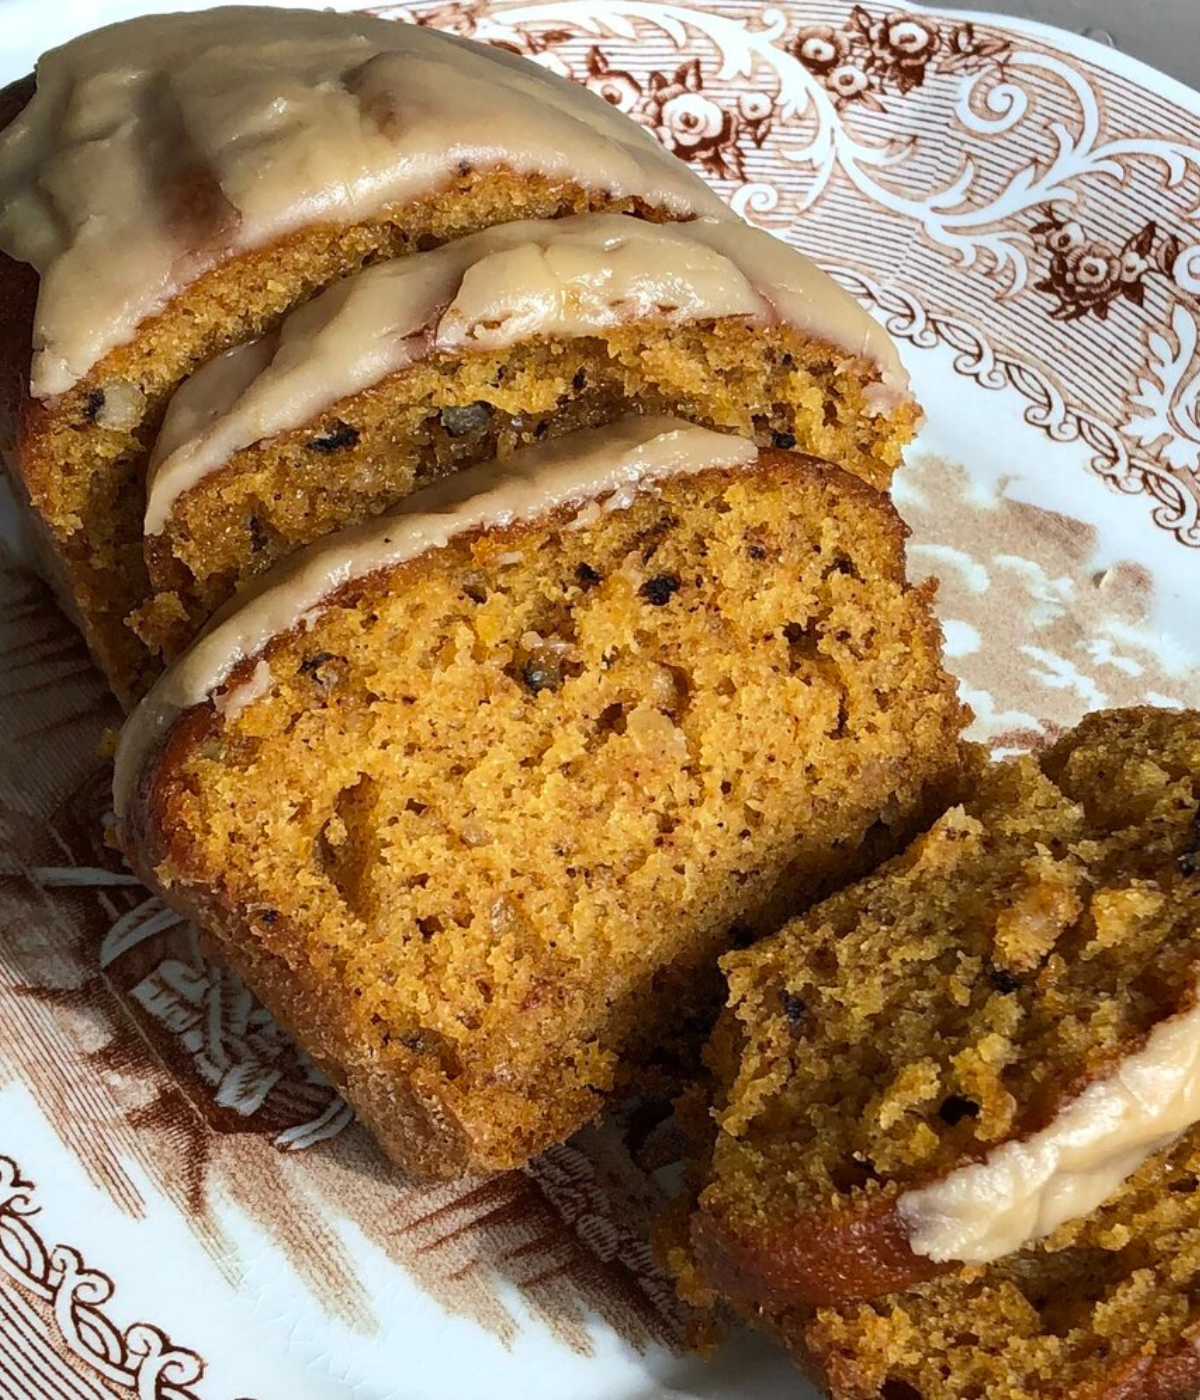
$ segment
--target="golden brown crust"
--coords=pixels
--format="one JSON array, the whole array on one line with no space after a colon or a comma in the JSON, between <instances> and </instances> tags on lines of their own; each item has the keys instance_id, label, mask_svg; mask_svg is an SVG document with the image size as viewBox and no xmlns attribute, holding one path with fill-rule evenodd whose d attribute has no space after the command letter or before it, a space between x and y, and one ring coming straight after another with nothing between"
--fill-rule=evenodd
<instances>
[{"instance_id":1,"label":"golden brown crust","mask_svg":"<svg viewBox=\"0 0 1200 1400\"><path fill-rule=\"evenodd\" d=\"M8 479L25 528L25 536L38 570L52 589L63 610L82 628L85 622L73 603L70 572L47 524L31 502L28 474L29 444L36 435L44 409L29 395L29 374L32 352L34 318L39 280L33 268L0 252L0 307L5 312L0 327L0 463ZM14 119L33 95L36 80L30 75L0 90L0 131Z\"/></svg>"},{"instance_id":2,"label":"golden brown crust","mask_svg":"<svg viewBox=\"0 0 1200 1400\"><path fill-rule=\"evenodd\" d=\"M779 1224L768 1239L747 1240L738 1237L727 1223L700 1209L693 1217L690 1232L696 1261L707 1284L720 1295L772 1307L804 1303L815 1306L852 1302L907 1288L952 1268L914 1254L909 1246L907 1231L895 1207L894 1195L857 1211Z\"/></svg>"},{"instance_id":3,"label":"golden brown crust","mask_svg":"<svg viewBox=\"0 0 1200 1400\"><path fill-rule=\"evenodd\" d=\"M1068 1400L1194 1400L1200 1392L1200 1324L1193 1324L1180 1336L1177 1347L1170 1351L1157 1350L1131 1358L1118 1365L1101 1380L1075 1391Z\"/></svg>"},{"instance_id":4,"label":"golden brown crust","mask_svg":"<svg viewBox=\"0 0 1200 1400\"><path fill-rule=\"evenodd\" d=\"M489 1169L472 1155L465 1133L435 1093L422 1095L422 1065L412 1056L401 1073L394 1065L385 1071L367 1061L345 1026L339 989L309 975L303 960L287 957L288 944L296 941L284 918L265 922L232 903L215 881L189 878L184 847L172 838L171 811L154 779L217 727L218 718L206 704L181 716L140 776L136 794L121 831L129 863L147 886L205 932L218 955L251 987L284 1028L296 1036L321 1071L353 1107L394 1159L416 1176L429 1179L448 1178Z\"/></svg>"},{"instance_id":5,"label":"golden brown crust","mask_svg":"<svg viewBox=\"0 0 1200 1400\"><path fill-rule=\"evenodd\" d=\"M24 494L16 475L16 440L18 416L27 391L29 367L32 353L32 334L38 279L33 269L0 253L0 303L4 316L0 329L0 455L13 479L14 486ZM35 83L31 75L0 89L0 132L16 117L33 94Z\"/></svg>"},{"instance_id":6,"label":"golden brown crust","mask_svg":"<svg viewBox=\"0 0 1200 1400\"><path fill-rule=\"evenodd\" d=\"M1153 1159L1073 1232L986 1266L964 1268L927 1283L868 1302L826 1307L765 1310L739 1305L739 1313L776 1337L797 1363L813 1371L817 1386L835 1400L958 1399L969 1394L984 1400L1189 1400L1198 1393L1200 1352L1200 1129L1194 1128Z\"/></svg>"},{"instance_id":7,"label":"golden brown crust","mask_svg":"<svg viewBox=\"0 0 1200 1400\"><path fill-rule=\"evenodd\" d=\"M38 441L51 422L45 405L30 397L29 376L33 350L33 332L39 280L35 269L0 252L0 306L5 312L0 328L0 462L7 476L24 526L24 537L34 557L35 567L52 590L61 608L81 630L94 656L101 641L88 614L77 605L74 571L58 537L32 499L31 466L36 457ZM36 80L32 73L0 90L0 131L13 121L36 92Z\"/></svg>"},{"instance_id":8,"label":"golden brown crust","mask_svg":"<svg viewBox=\"0 0 1200 1400\"><path fill-rule=\"evenodd\" d=\"M769 1307L846 1305L905 1290L962 1267L955 1261L936 1262L911 1250L907 1228L898 1210L899 1193L893 1183L881 1195L860 1201L859 1208L809 1216L772 1227L769 1238L743 1239L729 1223L700 1208L692 1220L691 1239L697 1263L710 1287L720 1295ZM1062 1083L1059 1094L1043 1103L1041 1113L1024 1137L1048 1124L1065 1105L1106 1073L1099 1064L1095 1073ZM1131 1055L1144 1047L1145 1035L1123 1047ZM1166 1009L1169 1015L1191 1009L1195 999ZM915 1180L906 1189L929 1185L929 1180Z\"/></svg>"},{"instance_id":9,"label":"golden brown crust","mask_svg":"<svg viewBox=\"0 0 1200 1400\"><path fill-rule=\"evenodd\" d=\"M887 1185L879 1196L860 1197L856 1206L772 1224L769 1236L746 1238L728 1221L701 1205L694 1215L689 1232L696 1262L710 1288L722 1296L766 1307L847 1305L908 1289L962 1267L954 1259L939 1263L917 1254L910 1248L908 1230L897 1208L900 1194L894 1182ZM1110 1071L1117 1057L1098 1063L1093 1073L1062 1081L1051 1096L1046 1097L1022 1134L1023 1139L1048 1125L1067 1103ZM1163 1007L1165 1016L1192 1010L1197 997L1190 991L1180 1003ZM1148 1034L1125 1043L1122 1054L1134 1054L1144 1047ZM908 1191L929 1185L934 1178L918 1178L905 1184ZM1072 747L1081 733L1091 733L1082 726L1069 737Z\"/></svg>"}]
</instances>

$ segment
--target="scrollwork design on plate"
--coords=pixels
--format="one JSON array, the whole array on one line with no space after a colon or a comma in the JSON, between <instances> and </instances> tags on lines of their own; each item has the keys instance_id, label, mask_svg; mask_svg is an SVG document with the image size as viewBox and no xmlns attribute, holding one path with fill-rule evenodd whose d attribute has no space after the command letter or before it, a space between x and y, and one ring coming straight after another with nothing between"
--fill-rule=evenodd
<instances>
[{"instance_id":1,"label":"scrollwork design on plate","mask_svg":"<svg viewBox=\"0 0 1200 1400\"><path fill-rule=\"evenodd\" d=\"M770 121L775 138L771 155L808 174L789 213L800 214L819 200L837 175L847 178L870 202L914 221L928 238L949 250L968 268L981 260L1006 278L1005 295L1020 293L1029 281L1033 235L1013 217L1051 202L1078 203L1083 181L1101 174L1122 181L1131 162L1153 161L1169 189L1200 169L1200 146L1171 138L1106 139L1097 95L1079 68L1050 52L1021 47L970 24L904 11L872 12L857 4L845 26L793 26L785 9L765 8L752 19L712 10L634 0L616 0L600 9L586 0L552 0L548 3L483 6L471 10L421 11L420 18L489 42L514 45L545 62L544 30L637 43L648 29L659 31L694 69L688 91L705 96L708 81L760 89L773 110L758 117ZM927 82L944 84L959 129L989 139L1009 136L1024 122L1048 153L1013 170L997 189L967 152L949 178L919 194L905 193L903 175L921 154L919 139L897 139L887 131L888 99L896 103ZM852 103L829 80L841 67L862 73L884 96ZM709 140L736 114L708 95L713 110L693 114ZM709 146L675 148L721 178L744 179L733 161L716 170L709 162ZM823 64L811 45L818 27L837 57L837 37L847 35L845 63ZM554 66L583 82L585 75L560 57ZM410 13L404 6L378 9L398 17ZM697 40L707 49L707 65L697 55ZM856 38L866 53L854 60ZM1070 116L1046 115L1066 107Z\"/></svg>"},{"instance_id":2,"label":"scrollwork design on plate","mask_svg":"<svg viewBox=\"0 0 1200 1400\"><path fill-rule=\"evenodd\" d=\"M0 1267L16 1278L41 1278L48 1270L48 1258L40 1238L28 1223L26 1217L36 1213L37 1208L33 1203L33 1185L21 1178L15 1162L0 1155Z\"/></svg>"},{"instance_id":3,"label":"scrollwork design on plate","mask_svg":"<svg viewBox=\"0 0 1200 1400\"><path fill-rule=\"evenodd\" d=\"M1146 369L1130 399L1130 416L1120 427L1133 443L1160 456L1173 471L1191 474L1193 481L1200 468L1200 322L1196 310L1177 302L1172 308L1169 328L1148 331Z\"/></svg>"},{"instance_id":4,"label":"scrollwork design on plate","mask_svg":"<svg viewBox=\"0 0 1200 1400\"><path fill-rule=\"evenodd\" d=\"M122 1330L106 1314L116 1288L110 1275L86 1265L79 1251L66 1245L47 1246L29 1220L41 1210L34 1203L34 1185L21 1176L15 1160L0 1155L0 1287L6 1279L46 1307L61 1342L67 1351L109 1384L142 1400L200 1400L194 1386L203 1376L206 1364L197 1352L174 1345L164 1331L145 1322L135 1322Z\"/></svg>"},{"instance_id":5,"label":"scrollwork design on plate","mask_svg":"<svg viewBox=\"0 0 1200 1400\"><path fill-rule=\"evenodd\" d=\"M978 328L965 319L930 312L912 295L895 288L885 288L855 269L830 267L829 272L860 299L879 309L891 334L923 349L945 344L955 351L954 369L989 390L1015 389L1026 401L1025 420L1058 442L1083 441L1092 451L1091 468L1117 489L1130 494L1148 490L1157 503L1154 509L1155 523L1174 532L1183 543L1200 547L1200 496L1156 458L1133 458L1119 430L1099 416L1069 405L1052 380L1038 369L996 350ZM1195 416L1196 379L1182 391L1190 394L1190 405L1179 411L1191 414L1192 431L1196 431ZM1142 430L1153 434L1152 425Z\"/></svg>"},{"instance_id":6,"label":"scrollwork design on plate","mask_svg":"<svg viewBox=\"0 0 1200 1400\"><path fill-rule=\"evenodd\" d=\"M703 8L641 0L614 0L600 9L583 0L430 8L417 1L376 11L430 22L523 52L588 86L651 129L673 150L721 183L735 211L801 242L822 260L841 259L846 230L872 233L881 257L913 240L916 253L882 279L901 296L918 296L945 335L1008 344L1002 379L1027 399L1026 416L1059 442L1082 438L1094 449L1091 466L1116 490L1150 496L1153 521L1186 546L1200 546L1200 441L1196 405L1200 365L1191 295L1200 290L1200 121L1195 113L1118 120L1118 77L1055 45L961 18L830 0L819 25L789 6ZM1029 353L1029 314L1047 318L1047 337ZM997 386L974 372L970 351L956 365L987 388ZM941 257L932 286L929 254ZM1038 365L1054 364L1058 383ZM864 250L865 273L876 258Z\"/></svg>"}]
</instances>

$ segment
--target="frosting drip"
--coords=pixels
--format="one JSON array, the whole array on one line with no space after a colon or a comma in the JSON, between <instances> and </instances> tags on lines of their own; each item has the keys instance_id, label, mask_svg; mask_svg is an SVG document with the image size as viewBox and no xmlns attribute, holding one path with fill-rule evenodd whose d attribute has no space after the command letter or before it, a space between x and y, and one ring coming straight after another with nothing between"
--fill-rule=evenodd
<instances>
[{"instance_id":1,"label":"frosting drip","mask_svg":"<svg viewBox=\"0 0 1200 1400\"><path fill-rule=\"evenodd\" d=\"M453 474L409 497L392 512L329 536L285 561L219 614L187 652L171 665L125 723L116 754L113 803L119 820L125 811L141 765L175 717L222 687L239 661L260 655L271 639L299 625L311 626L318 605L344 584L418 557L471 530L501 528L564 508L600 501L607 510L625 507L638 492L676 475L748 464L757 458L757 448L749 441L663 417L633 417L602 428L586 430ZM261 663L249 680L256 697L266 691ZM226 712L242 708L233 696L221 696Z\"/></svg>"},{"instance_id":2,"label":"frosting drip","mask_svg":"<svg viewBox=\"0 0 1200 1400\"><path fill-rule=\"evenodd\" d=\"M339 283L288 316L277 336L230 350L200 369L175 395L151 458L145 528L151 536L164 530L173 502L242 449L303 425L338 402L435 351L498 349L531 337L578 338L635 319L672 323L731 317L780 321L880 367L876 407L891 405L907 388L907 379L889 335L855 300L801 253L762 230L731 221L704 220L660 226L619 215L586 215L573 218L500 225L431 252L377 265Z\"/></svg>"},{"instance_id":3,"label":"frosting drip","mask_svg":"<svg viewBox=\"0 0 1200 1400\"><path fill-rule=\"evenodd\" d=\"M938 1262L986 1263L1003 1257L1049 1234L1068 1221L1088 1215L1117 1190L1151 1154L1171 1144L1181 1133L1200 1121L1200 1009L1200 1004L1157 1025L1140 1051L1123 1059L1111 1076L1091 1084L1046 1127L1025 1140L1004 1143L981 1162L960 1168L932 1185L902 1194L897 1207L908 1229L911 1250Z\"/></svg>"},{"instance_id":4,"label":"frosting drip","mask_svg":"<svg viewBox=\"0 0 1200 1400\"><path fill-rule=\"evenodd\" d=\"M203 11L142 17L94 31L44 55L37 67L37 91L22 113L0 135L0 249L40 272L31 391L40 398L62 393L205 269L313 223L354 223L432 191L461 167L502 167L571 181L618 196L640 196L679 215L723 213L724 207L712 191L640 127L596 95L510 53L419 26L348 14L233 6Z\"/></svg>"}]
</instances>

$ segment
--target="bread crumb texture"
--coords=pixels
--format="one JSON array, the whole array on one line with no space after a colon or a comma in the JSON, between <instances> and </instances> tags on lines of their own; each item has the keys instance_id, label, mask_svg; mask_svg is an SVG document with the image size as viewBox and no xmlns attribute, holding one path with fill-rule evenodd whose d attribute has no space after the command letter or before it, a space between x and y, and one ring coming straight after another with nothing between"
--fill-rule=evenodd
<instances>
[{"instance_id":1,"label":"bread crumb texture","mask_svg":"<svg viewBox=\"0 0 1200 1400\"><path fill-rule=\"evenodd\" d=\"M245 449L174 503L165 531L146 543L152 597L133 614L132 623L150 649L168 658L178 653L208 616L241 586L292 550L346 524L377 514L428 482L479 461L584 427L606 424L634 412L663 413L748 436L764 447L796 448L828 458L874 484L885 487L915 426L916 410L910 402L875 418L868 413L867 385L878 373L871 364L809 340L786 326L763 327L734 319L678 326L638 323L573 340L532 339L501 352L437 353L336 404L312 423Z\"/></svg>"},{"instance_id":2,"label":"bread crumb texture","mask_svg":"<svg viewBox=\"0 0 1200 1400\"><path fill-rule=\"evenodd\" d=\"M800 1362L818 1370L835 1400L1035 1400L1045 1397L1067 1400L1185 1400L1198 1392L1197 1316L1200 1311L1200 1131L1193 1129L1169 1149L1150 1158L1101 1209L1046 1241L992 1265L965 1269L899 1294L848 1307L794 1312L766 1320Z\"/></svg>"},{"instance_id":3,"label":"bread crumb texture","mask_svg":"<svg viewBox=\"0 0 1200 1400\"><path fill-rule=\"evenodd\" d=\"M901 524L886 499L843 472L789 454L765 453L753 469L680 477L620 510L478 534L342 591L310 629L282 636L269 648L270 692L222 720L208 704L185 715L142 789L142 818L160 883L222 932L227 952L321 1062L401 1162L430 1175L515 1166L594 1115L625 1064L698 1024L716 1004L715 956L893 851L941 805L960 771L963 712L941 661L929 590L905 584ZM404 1132L379 1109L402 1090L409 1109Z\"/></svg>"},{"instance_id":4,"label":"bread crumb texture","mask_svg":"<svg viewBox=\"0 0 1200 1400\"><path fill-rule=\"evenodd\" d=\"M1140 1044L1159 1020L1193 1004L1200 957L1200 713L1141 708L1093 715L1046 752L984 770L974 793L875 875L835 895L756 948L725 959L731 1001L707 1052L716 1087L712 1153L704 1152L701 1203L737 1236L767 1241L790 1222L860 1210L1049 1122L1062 1103ZM869 1303L793 1311L747 1310L819 1371L837 1400L1016 1400L1020 1397L1191 1396L1198 1383L1188 1339L1200 1310L1200 1131L1149 1159L1100 1210L993 1266L969 1267ZM686 1249L675 1247L673 1261L695 1297L706 1292ZM1143 1389L1151 1373L1183 1377L1176 1389Z\"/></svg>"}]
</instances>

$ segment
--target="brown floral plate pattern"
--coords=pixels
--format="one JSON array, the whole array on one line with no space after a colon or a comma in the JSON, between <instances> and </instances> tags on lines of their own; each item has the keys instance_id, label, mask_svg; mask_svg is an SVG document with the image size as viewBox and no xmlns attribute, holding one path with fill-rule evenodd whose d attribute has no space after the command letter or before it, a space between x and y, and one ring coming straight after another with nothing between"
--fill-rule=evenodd
<instances>
[{"instance_id":1,"label":"brown floral plate pattern","mask_svg":"<svg viewBox=\"0 0 1200 1400\"><path fill-rule=\"evenodd\" d=\"M649 1225L673 1182L678 1146L660 1103L631 1104L518 1175L450 1187L416 1188L387 1165L329 1086L234 977L209 959L199 934L139 889L102 840L108 781L98 744L115 717L81 648L13 547L0 569L0 1400L537 1400L627 1400L655 1395L765 1400L807 1392L767 1343L735 1335L711 1364L682 1350L688 1318L648 1250ZM414 2L375 11L501 44L594 89L708 177L740 213L809 251L887 323L901 344L929 419L894 492L912 531L913 572L937 575L949 656L984 737L1002 752L1039 745L1091 708L1137 701L1200 706L1200 628L1192 601L1200 581L1200 97L1118 54L1040 27L841 0L764 4L605 0L456 4ZM75 7L0 0L0 80L71 31ZM114 0L89 7L93 24L139 7Z\"/></svg>"}]
</instances>

